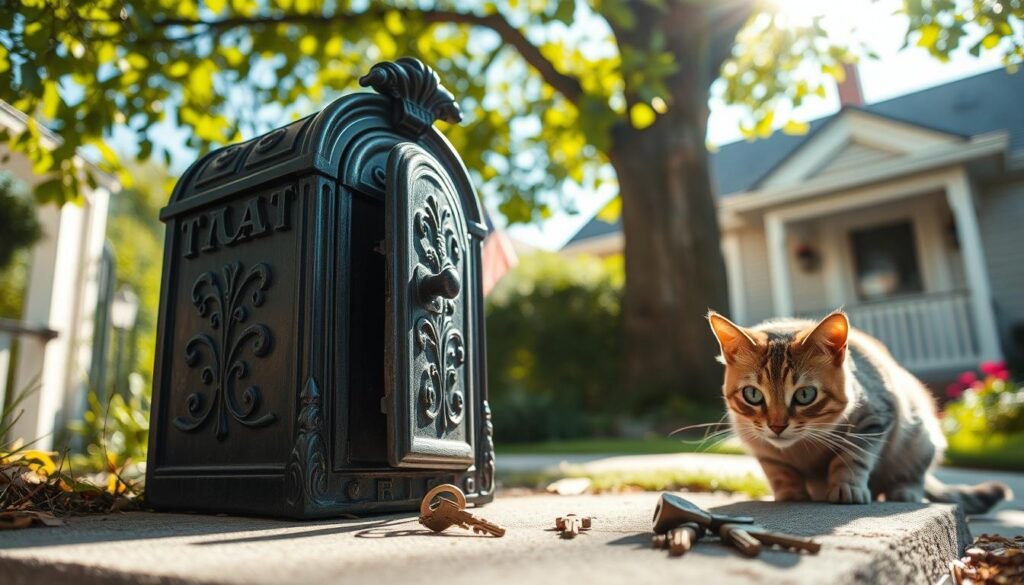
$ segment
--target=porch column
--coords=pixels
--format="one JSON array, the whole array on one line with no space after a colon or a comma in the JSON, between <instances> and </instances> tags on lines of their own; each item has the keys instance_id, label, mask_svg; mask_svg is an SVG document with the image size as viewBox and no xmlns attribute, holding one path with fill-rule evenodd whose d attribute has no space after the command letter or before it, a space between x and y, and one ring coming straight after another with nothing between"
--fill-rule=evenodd
<instances>
[{"instance_id":1,"label":"porch column","mask_svg":"<svg viewBox=\"0 0 1024 585\"><path fill-rule=\"evenodd\" d=\"M793 315L793 296L788 263L789 257L786 241L786 233L784 220L776 214L770 212L764 218L771 281L773 302L775 317L788 317Z\"/></svg>"},{"instance_id":2,"label":"porch column","mask_svg":"<svg viewBox=\"0 0 1024 585\"><path fill-rule=\"evenodd\" d=\"M946 197L954 217L969 289L971 308L978 341L981 360L1001 360L1002 356L992 302L992 296L985 258L973 198L973 190L964 171L960 169L946 185Z\"/></svg>"},{"instance_id":3,"label":"porch column","mask_svg":"<svg viewBox=\"0 0 1024 585\"><path fill-rule=\"evenodd\" d=\"M722 250L726 267L729 298L729 313L728 318L742 325L747 325L745 284L739 238L733 230L722 233Z\"/></svg>"}]
</instances>

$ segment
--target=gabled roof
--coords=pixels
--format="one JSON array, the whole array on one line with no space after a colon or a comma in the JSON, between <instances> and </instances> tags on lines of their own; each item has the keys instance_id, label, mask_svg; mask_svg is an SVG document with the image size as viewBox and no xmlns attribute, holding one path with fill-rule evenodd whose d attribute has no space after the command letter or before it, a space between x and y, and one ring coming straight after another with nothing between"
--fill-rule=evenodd
<instances>
[{"instance_id":1,"label":"gabled roof","mask_svg":"<svg viewBox=\"0 0 1024 585\"><path fill-rule=\"evenodd\" d=\"M1024 74L1010 74L1003 67L995 70L872 104L860 109L866 112L929 129L966 138L999 130L1008 132L1010 153L1024 150ZM709 165L713 188L719 198L759 188L759 184L802 146L838 118L838 113L811 122L809 132L802 136L792 136L777 132L768 138L751 142L741 141L726 145L710 155ZM609 224L595 217L582 227L566 245L587 239L603 236L621 231L621 220Z\"/></svg>"}]
</instances>

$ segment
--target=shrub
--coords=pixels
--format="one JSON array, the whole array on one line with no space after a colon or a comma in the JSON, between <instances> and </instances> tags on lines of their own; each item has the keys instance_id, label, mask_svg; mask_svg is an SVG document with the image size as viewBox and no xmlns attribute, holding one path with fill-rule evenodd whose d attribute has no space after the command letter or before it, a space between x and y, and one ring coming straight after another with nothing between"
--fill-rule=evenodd
<instances>
[{"instance_id":1,"label":"shrub","mask_svg":"<svg viewBox=\"0 0 1024 585\"><path fill-rule=\"evenodd\" d=\"M72 457L76 470L95 472L125 468L146 461L150 410L149 397L150 393L141 375L134 373L129 376L128 397L118 393L110 393L106 400L101 400L96 392L90 392L88 398L89 407L82 420L71 423L68 429L75 435L79 436L85 444L85 452Z\"/></svg>"},{"instance_id":2,"label":"shrub","mask_svg":"<svg viewBox=\"0 0 1024 585\"><path fill-rule=\"evenodd\" d=\"M943 427L949 443L947 457L954 463L974 465L1005 467L1018 467L1024 464L1024 455L1019 447L1024 443L1024 386L1011 380L1004 363L989 362L981 365L980 373L966 372L947 388L947 396L953 400L946 406Z\"/></svg>"},{"instance_id":3,"label":"shrub","mask_svg":"<svg viewBox=\"0 0 1024 585\"><path fill-rule=\"evenodd\" d=\"M489 386L496 427L502 441L530 441L587 436L610 433L615 416L623 414L629 396L623 389L623 360L621 306L623 277L621 257L604 260L588 257L568 259L557 254L544 252L523 257L518 267L508 274L487 299L488 362Z\"/></svg>"}]
</instances>

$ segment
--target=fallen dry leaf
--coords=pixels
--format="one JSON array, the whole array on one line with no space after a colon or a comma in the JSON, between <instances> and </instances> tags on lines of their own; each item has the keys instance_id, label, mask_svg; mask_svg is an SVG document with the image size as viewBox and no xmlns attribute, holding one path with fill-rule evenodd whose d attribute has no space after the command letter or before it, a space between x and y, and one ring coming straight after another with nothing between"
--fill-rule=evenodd
<instances>
[{"instance_id":1,"label":"fallen dry leaf","mask_svg":"<svg viewBox=\"0 0 1024 585\"><path fill-rule=\"evenodd\" d=\"M1018 536L1011 539L1003 536L983 534L965 551L965 556L951 563L950 568L954 582L960 585L1010 585L1024 582L1024 536Z\"/></svg>"},{"instance_id":2,"label":"fallen dry leaf","mask_svg":"<svg viewBox=\"0 0 1024 585\"><path fill-rule=\"evenodd\" d=\"M20 529L27 528L35 524L51 527L59 526L63 526L65 522L49 513L34 511L20 510L14 511L0 512L0 530Z\"/></svg>"}]
</instances>

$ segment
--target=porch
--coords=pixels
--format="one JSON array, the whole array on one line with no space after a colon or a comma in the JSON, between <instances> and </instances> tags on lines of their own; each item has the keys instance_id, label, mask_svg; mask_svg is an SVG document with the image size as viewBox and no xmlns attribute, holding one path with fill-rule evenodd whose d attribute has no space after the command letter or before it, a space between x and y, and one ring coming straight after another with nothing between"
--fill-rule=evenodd
<instances>
[{"instance_id":1,"label":"porch","mask_svg":"<svg viewBox=\"0 0 1024 585\"><path fill-rule=\"evenodd\" d=\"M770 294L767 307L772 315L818 318L837 308L844 308L854 326L883 341L900 364L918 375L945 375L976 367L982 361L1002 359L971 182L965 168L956 169L827 194L821 197L753 210L741 217L749 224L758 221L752 230L764 244L762 264ZM751 247L728 242L723 247L730 272L730 288L742 287L761 258L751 258ZM737 318L754 321L748 313L749 299L735 293L731 300Z\"/></svg>"},{"instance_id":2,"label":"porch","mask_svg":"<svg viewBox=\"0 0 1024 585\"><path fill-rule=\"evenodd\" d=\"M854 326L883 341L897 361L911 371L921 373L973 369L985 359L979 345L971 312L970 293L965 290L911 295L896 299L866 302L845 307L846 312ZM809 318L820 318L821 312L805 315Z\"/></svg>"}]
</instances>

